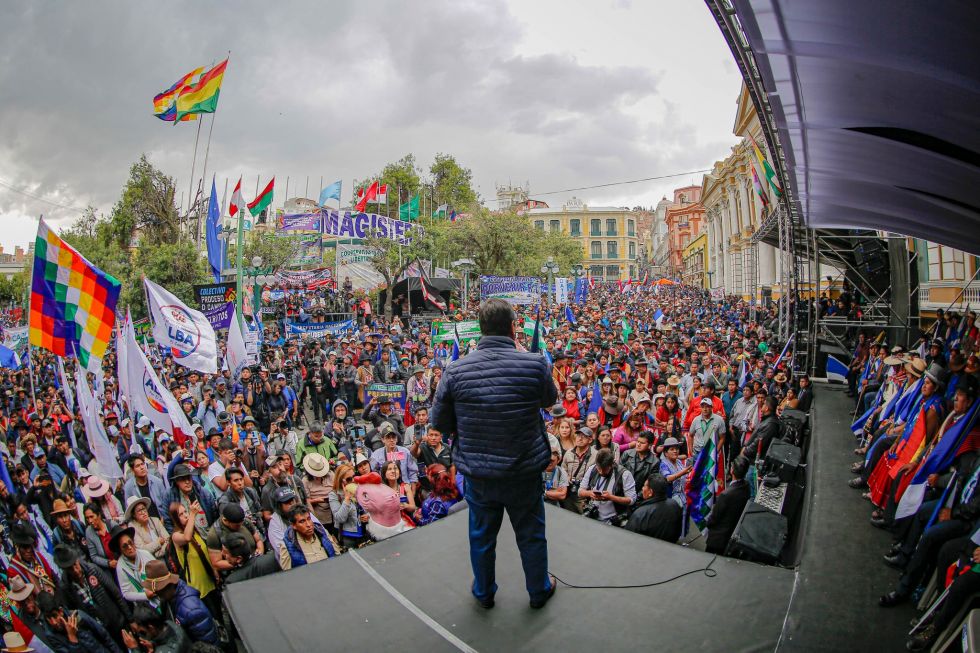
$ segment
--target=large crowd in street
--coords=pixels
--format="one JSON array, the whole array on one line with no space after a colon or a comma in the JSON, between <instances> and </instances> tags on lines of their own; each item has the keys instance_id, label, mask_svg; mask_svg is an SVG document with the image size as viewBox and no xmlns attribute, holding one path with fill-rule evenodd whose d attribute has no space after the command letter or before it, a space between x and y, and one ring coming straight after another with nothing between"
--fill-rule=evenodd
<instances>
[{"instance_id":1,"label":"large crowd in street","mask_svg":"<svg viewBox=\"0 0 980 653\"><path fill-rule=\"evenodd\" d=\"M477 342L434 341L429 324L398 301L390 320L353 301L356 328L336 335L285 338L280 324L268 322L258 362L235 377L226 369L213 376L182 367L164 353L150 351L155 370L188 417L193 434L170 433L132 411L119 390L114 350L106 353L101 379L90 375L102 423L124 476L112 479L101 467L52 353L35 348L23 367L0 370L0 429L6 441L3 459L11 483L0 483L3 581L0 587L0 623L9 636L19 635L35 651L234 650L236 634L219 597L227 585L325 560L441 519L466 506L463 475L456 470L454 434L437 430L439 389L445 368L481 345ZM598 284L581 303L518 307L517 347L540 352L552 364L553 400L540 411L551 455L540 481L546 501L588 518L670 542L690 541L694 525L707 532L704 547L723 554L742 510L755 492L755 465L780 432L777 416L787 409L809 412L814 388L774 339L775 307L755 307L735 297L713 302L703 290L680 285ZM927 401L928 445L948 430L947 409L962 415L976 396L976 356L950 351L943 330L926 355L889 349L860 335L851 375L862 405L882 387L885 400L923 375L942 401ZM942 544L922 522L926 502L911 524L896 529L895 563L913 564L889 602L899 601L914 591ZM719 494L701 520L693 519L687 488L697 456L710 442L723 466ZM861 450L873 452L856 477L865 484L882 452L895 443L902 423L877 417L866 426ZM955 502L943 522L959 520L947 540L973 531L976 517ZM890 520L889 495L872 490L873 523ZM473 297L465 306L450 306L446 320L474 319L480 303ZM328 291L294 294L295 313ZM404 387L400 397L371 392L378 383ZM977 479L971 468L955 477L964 488ZM524 326L533 321L541 344L536 347ZM941 474L928 491L943 492ZM961 487L942 496L963 496Z\"/></svg>"}]
</instances>

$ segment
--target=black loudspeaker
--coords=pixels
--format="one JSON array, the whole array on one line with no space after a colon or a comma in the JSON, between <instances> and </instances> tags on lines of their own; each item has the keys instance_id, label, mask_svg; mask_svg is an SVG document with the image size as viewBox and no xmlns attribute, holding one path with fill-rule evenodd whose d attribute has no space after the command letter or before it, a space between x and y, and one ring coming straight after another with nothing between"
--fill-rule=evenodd
<instances>
[{"instance_id":1,"label":"black loudspeaker","mask_svg":"<svg viewBox=\"0 0 980 653\"><path fill-rule=\"evenodd\" d=\"M787 540L788 522L787 518L753 502L748 502L726 549L726 555L768 564L773 563L777 561Z\"/></svg>"},{"instance_id":2,"label":"black loudspeaker","mask_svg":"<svg viewBox=\"0 0 980 653\"><path fill-rule=\"evenodd\" d=\"M793 480L800 463L802 453L800 448L783 440L773 439L766 454L764 468L767 475L773 472L777 474L782 482L789 482Z\"/></svg>"}]
</instances>

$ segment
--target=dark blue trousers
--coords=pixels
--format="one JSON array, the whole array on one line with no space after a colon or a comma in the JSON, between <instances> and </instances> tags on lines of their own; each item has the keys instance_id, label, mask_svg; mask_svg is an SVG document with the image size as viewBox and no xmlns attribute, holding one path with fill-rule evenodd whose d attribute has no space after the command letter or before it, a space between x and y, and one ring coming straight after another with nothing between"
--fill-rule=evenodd
<instances>
[{"instance_id":1,"label":"dark blue trousers","mask_svg":"<svg viewBox=\"0 0 980 653\"><path fill-rule=\"evenodd\" d=\"M545 533L545 520L542 479L539 473L532 476L508 479L480 479L466 477L465 482L465 498L469 507L469 528L470 554L474 577L472 592L479 600L486 600L494 596L497 589L495 581L495 547L504 512L506 510L516 537L526 581L526 588L532 601L543 600L551 588L548 572L547 543Z\"/></svg>"}]
</instances>

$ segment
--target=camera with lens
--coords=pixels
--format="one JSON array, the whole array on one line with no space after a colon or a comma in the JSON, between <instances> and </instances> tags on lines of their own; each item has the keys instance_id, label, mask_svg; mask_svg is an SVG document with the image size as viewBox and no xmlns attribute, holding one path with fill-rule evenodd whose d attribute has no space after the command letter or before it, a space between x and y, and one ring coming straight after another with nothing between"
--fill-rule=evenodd
<instances>
[{"instance_id":1,"label":"camera with lens","mask_svg":"<svg viewBox=\"0 0 980 653\"><path fill-rule=\"evenodd\" d=\"M572 496L577 496L580 488L581 482L580 480L573 480L569 481L568 490L568 494Z\"/></svg>"},{"instance_id":2,"label":"camera with lens","mask_svg":"<svg viewBox=\"0 0 980 653\"><path fill-rule=\"evenodd\" d=\"M584 510L582 514L586 517L590 519L597 520L599 519L599 506L593 503L587 506Z\"/></svg>"}]
</instances>

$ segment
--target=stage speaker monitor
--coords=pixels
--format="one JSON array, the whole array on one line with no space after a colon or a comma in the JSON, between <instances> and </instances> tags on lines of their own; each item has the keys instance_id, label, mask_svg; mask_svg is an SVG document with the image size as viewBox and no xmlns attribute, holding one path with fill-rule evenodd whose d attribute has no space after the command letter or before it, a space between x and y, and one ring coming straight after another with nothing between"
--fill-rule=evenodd
<instances>
[{"instance_id":1,"label":"stage speaker monitor","mask_svg":"<svg viewBox=\"0 0 980 653\"><path fill-rule=\"evenodd\" d=\"M800 463L802 453L800 448L783 440L773 439L766 454L764 467L767 471L776 473L782 482L789 482L793 480Z\"/></svg>"},{"instance_id":2,"label":"stage speaker monitor","mask_svg":"<svg viewBox=\"0 0 980 653\"><path fill-rule=\"evenodd\" d=\"M728 544L726 555L768 564L776 563L788 538L788 518L752 501L748 502Z\"/></svg>"}]
</instances>

